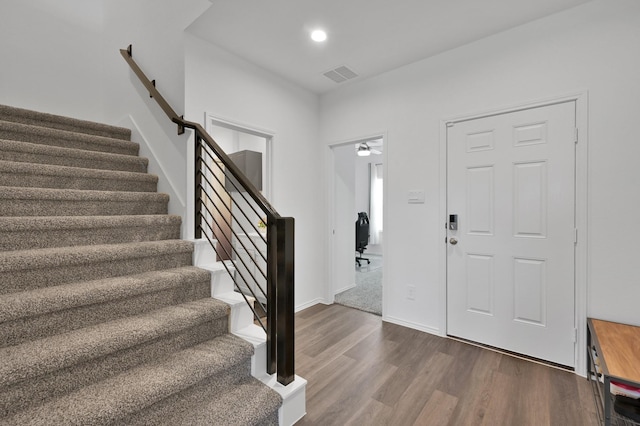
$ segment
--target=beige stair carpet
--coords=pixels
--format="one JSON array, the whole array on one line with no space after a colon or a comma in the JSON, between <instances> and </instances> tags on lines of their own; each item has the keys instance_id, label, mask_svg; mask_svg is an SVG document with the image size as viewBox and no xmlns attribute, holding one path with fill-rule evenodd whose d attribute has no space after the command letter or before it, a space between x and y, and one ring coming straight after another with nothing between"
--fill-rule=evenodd
<instances>
[{"instance_id":1,"label":"beige stair carpet","mask_svg":"<svg viewBox=\"0 0 640 426\"><path fill-rule=\"evenodd\" d=\"M251 376L252 345L228 333L229 306L211 298L209 273L192 266L193 244L179 239L181 218L167 213L168 195L157 193L158 178L147 173L148 160L138 156L138 145L130 140L130 131L122 128L0 105L0 425L201 425L277 425L281 396Z\"/></svg>"}]
</instances>

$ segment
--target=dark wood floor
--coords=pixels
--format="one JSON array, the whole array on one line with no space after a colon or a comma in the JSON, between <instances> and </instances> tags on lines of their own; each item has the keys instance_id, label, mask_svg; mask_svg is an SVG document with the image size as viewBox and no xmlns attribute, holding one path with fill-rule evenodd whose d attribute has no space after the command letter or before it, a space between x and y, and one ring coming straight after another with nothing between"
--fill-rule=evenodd
<instances>
[{"instance_id":1,"label":"dark wood floor","mask_svg":"<svg viewBox=\"0 0 640 426\"><path fill-rule=\"evenodd\" d=\"M297 425L522 425L594 426L598 424L592 394L587 380L574 374L453 340L382 322L380 317L339 305L317 305L296 314L296 373L308 380L306 395L307 414Z\"/></svg>"}]
</instances>

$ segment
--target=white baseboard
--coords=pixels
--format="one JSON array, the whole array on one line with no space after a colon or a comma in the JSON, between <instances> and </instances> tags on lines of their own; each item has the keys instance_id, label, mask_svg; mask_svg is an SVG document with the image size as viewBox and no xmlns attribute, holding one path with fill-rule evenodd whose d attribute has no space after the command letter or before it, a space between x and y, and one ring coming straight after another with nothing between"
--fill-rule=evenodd
<instances>
[{"instance_id":1,"label":"white baseboard","mask_svg":"<svg viewBox=\"0 0 640 426\"><path fill-rule=\"evenodd\" d=\"M383 321L395 324L414 329L442 337L444 337L447 335L443 331L438 328L434 327L427 326L422 324L415 323L390 316L384 316Z\"/></svg>"},{"instance_id":2,"label":"white baseboard","mask_svg":"<svg viewBox=\"0 0 640 426\"><path fill-rule=\"evenodd\" d=\"M329 305L332 303L328 303L324 298L317 298L310 301L295 307L295 312L298 312L316 305L321 304Z\"/></svg>"},{"instance_id":3,"label":"white baseboard","mask_svg":"<svg viewBox=\"0 0 640 426\"><path fill-rule=\"evenodd\" d=\"M356 287L356 286L355 282L354 284L344 287L335 291L334 295L336 295L343 292Z\"/></svg>"}]
</instances>

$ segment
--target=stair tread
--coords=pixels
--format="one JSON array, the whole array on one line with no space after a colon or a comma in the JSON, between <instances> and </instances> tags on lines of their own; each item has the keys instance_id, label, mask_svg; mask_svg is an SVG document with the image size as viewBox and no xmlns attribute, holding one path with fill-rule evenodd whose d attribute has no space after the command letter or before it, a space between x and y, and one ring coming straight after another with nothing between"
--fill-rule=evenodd
<instances>
[{"instance_id":1,"label":"stair tread","mask_svg":"<svg viewBox=\"0 0 640 426\"><path fill-rule=\"evenodd\" d=\"M0 232L4 232L26 230L35 231L58 230L85 229L104 228L115 228L139 226L159 226L171 224L176 225L181 225L181 216L175 215L121 215L119 216L34 216L26 217L22 216L12 217L0 217Z\"/></svg>"},{"instance_id":2,"label":"stair tread","mask_svg":"<svg viewBox=\"0 0 640 426\"><path fill-rule=\"evenodd\" d=\"M111 152L134 156L138 154L139 144L126 140L75 132L71 131L39 126L30 124L25 124L0 120L0 133L3 139L18 140L46 145L70 147L90 151Z\"/></svg>"},{"instance_id":3,"label":"stair tread","mask_svg":"<svg viewBox=\"0 0 640 426\"><path fill-rule=\"evenodd\" d=\"M169 355L161 359L133 368L115 376L85 387L36 407L18 413L7 420L7 424L99 424L114 422L186 389L209 377L226 370L240 362L246 362L253 353L251 345L232 335L226 334L208 341Z\"/></svg>"},{"instance_id":4,"label":"stair tread","mask_svg":"<svg viewBox=\"0 0 640 426\"><path fill-rule=\"evenodd\" d=\"M0 160L0 185L39 188L46 188L111 191L142 192L157 192L158 177L152 174L136 172L100 170L96 169L55 165L8 161Z\"/></svg>"},{"instance_id":5,"label":"stair tread","mask_svg":"<svg viewBox=\"0 0 640 426\"><path fill-rule=\"evenodd\" d=\"M159 181L157 175L148 173L138 172L121 171L105 170L67 166L20 162L0 160L0 173L10 173L21 174L42 175L54 177L58 176L73 177L81 177L93 179L115 179L141 181L155 182Z\"/></svg>"},{"instance_id":6,"label":"stair tread","mask_svg":"<svg viewBox=\"0 0 640 426\"><path fill-rule=\"evenodd\" d=\"M161 420L153 424L170 425L248 425L261 424L278 409L282 402L282 398L274 391L255 378L251 377L213 398L206 394L195 394L181 400L177 403L172 404L171 409L165 412Z\"/></svg>"},{"instance_id":7,"label":"stair tread","mask_svg":"<svg viewBox=\"0 0 640 426\"><path fill-rule=\"evenodd\" d=\"M7 217L30 216L70 216L143 215L167 214L169 199L169 194L154 192L122 191L87 189L68 189L0 186L0 216Z\"/></svg>"},{"instance_id":8,"label":"stair tread","mask_svg":"<svg viewBox=\"0 0 640 426\"><path fill-rule=\"evenodd\" d=\"M0 105L0 120L30 124L78 132L105 136L109 135L126 140L130 139L131 130L126 128L97 122L30 110L4 105Z\"/></svg>"},{"instance_id":9,"label":"stair tread","mask_svg":"<svg viewBox=\"0 0 640 426\"><path fill-rule=\"evenodd\" d=\"M82 264L121 260L139 257L148 257L177 252L193 252L193 244L183 240L163 240L161 241L137 242L130 243L84 246L61 247L14 251L0 252L0 272L6 272L18 270L25 268L34 269L53 267L63 264Z\"/></svg>"},{"instance_id":10,"label":"stair tread","mask_svg":"<svg viewBox=\"0 0 640 426\"><path fill-rule=\"evenodd\" d=\"M0 186L0 199L34 200L89 201L159 201L166 200L168 203L169 195L162 193L137 192L125 191L108 191L86 190L48 188L13 187L5 186Z\"/></svg>"},{"instance_id":11,"label":"stair tread","mask_svg":"<svg viewBox=\"0 0 640 426\"><path fill-rule=\"evenodd\" d=\"M15 161L20 161L9 155L8 152L20 153L24 155L39 155L43 156L43 162L36 162L39 164L46 162L45 164L50 164L69 165L72 161L99 162L107 162L111 164L122 164L129 168L145 172L148 164L148 159L144 157L96 151L90 151L79 149L54 146L44 145L21 141L7 140L0 138L0 146L2 149L0 152L0 158ZM113 170L111 166L105 170ZM32 160L24 162L32 162Z\"/></svg>"},{"instance_id":12,"label":"stair tread","mask_svg":"<svg viewBox=\"0 0 640 426\"><path fill-rule=\"evenodd\" d=\"M226 316L228 312L228 306L221 302L208 298L155 310L141 315L123 318L8 347L0 348L0 357L3 361L0 365L0 386L5 386L42 375L134 346L157 339L162 336L176 333L202 323Z\"/></svg>"},{"instance_id":13,"label":"stair tread","mask_svg":"<svg viewBox=\"0 0 640 426\"><path fill-rule=\"evenodd\" d=\"M78 282L40 289L0 295L0 323L26 317L46 314L69 309L80 306L103 303L107 301L122 299L141 294L185 285L185 282L209 279L209 272L193 266L182 267L158 271L151 271L129 276L108 278L82 282Z\"/></svg>"},{"instance_id":14,"label":"stair tread","mask_svg":"<svg viewBox=\"0 0 640 426\"><path fill-rule=\"evenodd\" d=\"M131 242L154 241L180 239L181 216L173 215L154 214L132 215L97 216L67 216L0 216L0 251L10 251L59 247L126 243Z\"/></svg>"}]
</instances>

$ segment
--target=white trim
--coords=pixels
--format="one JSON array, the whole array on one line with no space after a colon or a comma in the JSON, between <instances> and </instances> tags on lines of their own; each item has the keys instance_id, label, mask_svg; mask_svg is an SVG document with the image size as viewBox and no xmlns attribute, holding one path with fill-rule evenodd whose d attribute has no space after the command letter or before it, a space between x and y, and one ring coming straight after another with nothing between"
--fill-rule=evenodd
<instances>
[{"instance_id":1,"label":"white trim","mask_svg":"<svg viewBox=\"0 0 640 426\"><path fill-rule=\"evenodd\" d=\"M447 324L447 247L446 243L447 233L446 225L447 221L447 127L445 120L441 120L440 131L439 158L439 215L438 217L442 219L438 225L439 232L438 236L439 244L442 244L442 248L438 252L438 275L440 284L438 293L440 309L440 332L442 336L446 336Z\"/></svg>"},{"instance_id":2,"label":"white trim","mask_svg":"<svg viewBox=\"0 0 640 426\"><path fill-rule=\"evenodd\" d=\"M587 342L587 298L589 282L588 242L589 238L588 201L589 190L588 185L588 171L589 167L588 148L588 91L584 90L575 96L576 106L576 124L579 134L579 138L576 148L576 226L578 230L578 240L576 248L575 280L576 284L575 325L577 332L575 372L586 378L587 370L587 358L585 349Z\"/></svg>"},{"instance_id":3,"label":"white trim","mask_svg":"<svg viewBox=\"0 0 640 426\"><path fill-rule=\"evenodd\" d=\"M333 249L334 231L333 214L335 202L333 195L333 189L335 184L334 161L334 152L330 144L325 151L325 174L327 177L326 182L325 195L327 210L325 215L326 221L325 235L327 235L325 242L325 253L331 254L326 257L326 271L328 271L328 282L324 290L324 298L328 304L333 304L335 299L333 290L334 286L334 262Z\"/></svg>"},{"instance_id":4,"label":"white trim","mask_svg":"<svg viewBox=\"0 0 640 426\"><path fill-rule=\"evenodd\" d=\"M171 189L170 199L175 198L183 208L185 206L185 202L176 188L175 184L168 176L166 172L169 168L164 165L159 159L157 154L154 149L153 146L144 135L142 131L132 116L128 115L122 121L130 120L132 126L124 125L124 127L131 128L131 141L136 142L139 144L143 144L147 150L151 153L151 159L157 166L160 170L152 170L157 174L161 175L162 179L168 183Z\"/></svg>"},{"instance_id":5,"label":"white trim","mask_svg":"<svg viewBox=\"0 0 640 426\"><path fill-rule=\"evenodd\" d=\"M268 200L274 199L274 193L272 185L273 179L273 152L276 132L268 129L231 120L217 116L209 112L205 112L205 130L211 135L210 128L213 124L233 130L264 138L266 142L265 150L266 178L266 182L263 182L263 193Z\"/></svg>"},{"instance_id":6,"label":"white trim","mask_svg":"<svg viewBox=\"0 0 640 426\"><path fill-rule=\"evenodd\" d=\"M131 141L138 143L140 147L139 155L148 159L149 163L146 172L158 175L158 192L166 192L169 196L168 213L177 215L182 217L181 230L181 235L185 238L193 238L193 232L189 233L189 218L192 214L182 195L182 191L178 190L180 185L176 185L175 180L170 177L171 173L166 172L172 168L166 166L160 159L157 152L157 145L152 144L144 134L132 115L126 115L117 123L119 126L131 129ZM186 133L187 153L188 154L190 144L188 143L193 133L189 129ZM187 203L189 202L189 192L187 192ZM187 172L190 166L187 163ZM187 180L187 191L189 184Z\"/></svg>"},{"instance_id":7,"label":"white trim","mask_svg":"<svg viewBox=\"0 0 640 426\"><path fill-rule=\"evenodd\" d=\"M389 146L388 131L380 131L368 135L345 139L327 144L327 148L325 151L326 189L327 211L326 210L327 224L326 235L328 236L326 243L326 253L333 253L333 230L334 228L333 217L335 202L333 195L333 190L335 181L334 170L334 148L347 145L354 145L375 139L383 138L384 148L382 152L383 174L383 229L388 229L388 164L387 155ZM325 291L325 297L329 304L334 303L336 291L334 291L335 284L334 279L334 265L333 254L327 257L327 269L329 272L329 283ZM388 294L387 277L390 274L386 273L382 275L382 319L386 320ZM388 271L389 260L388 256L389 238L389 233L385 232L382 246L383 264L383 271Z\"/></svg>"},{"instance_id":8,"label":"white trim","mask_svg":"<svg viewBox=\"0 0 640 426\"><path fill-rule=\"evenodd\" d=\"M334 290L334 296L338 294L348 290L356 287L356 284L351 284L339 289Z\"/></svg>"},{"instance_id":9,"label":"white trim","mask_svg":"<svg viewBox=\"0 0 640 426\"><path fill-rule=\"evenodd\" d=\"M318 304L330 305L334 302L328 302L323 298L316 298L312 300L304 303L295 307L295 311L296 313L309 308Z\"/></svg>"},{"instance_id":10,"label":"white trim","mask_svg":"<svg viewBox=\"0 0 640 426\"><path fill-rule=\"evenodd\" d=\"M384 317L384 321L406 327L420 331L435 335L442 337L447 337L445 333L441 330L437 328L423 325L417 323L404 320L391 316Z\"/></svg>"},{"instance_id":11,"label":"white trim","mask_svg":"<svg viewBox=\"0 0 640 426\"><path fill-rule=\"evenodd\" d=\"M586 89L585 91L573 92L555 97L549 97L520 104L516 104L499 107L494 109L486 110L479 112L464 114L453 116L443 120L442 121L444 125L450 124L498 115L520 111L538 107L548 106L567 102L576 101L587 94Z\"/></svg>"},{"instance_id":12,"label":"white trim","mask_svg":"<svg viewBox=\"0 0 640 426\"><path fill-rule=\"evenodd\" d=\"M443 246L439 253L440 304L443 308L440 316L441 328L446 336L447 324L447 280L446 267L447 263L445 239L447 235L445 225L447 218L447 130L449 124L512 112L573 101L576 105L576 126L579 130L579 141L576 145L575 218L575 223L579 233L579 237L575 249L575 279L574 308L575 312L574 325L578 331L577 341L575 347L575 373L586 377L586 329L587 307L588 271L588 169L589 165L588 152L588 90L582 90L555 97L536 100L529 102L478 112L458 115L441 120L439 153L440 169L439 175L440 183L440 216L441 220L439 236Z\"/></svg>"}]
</instances>

